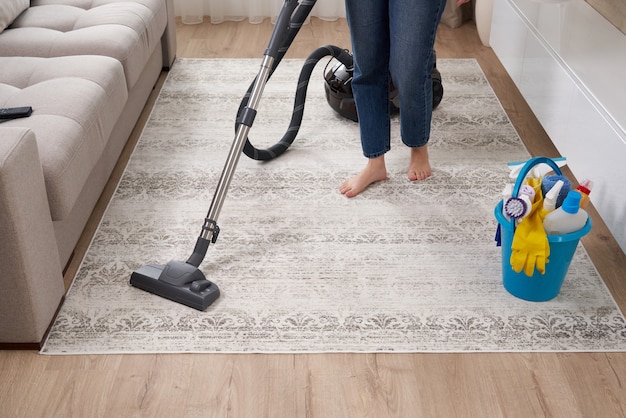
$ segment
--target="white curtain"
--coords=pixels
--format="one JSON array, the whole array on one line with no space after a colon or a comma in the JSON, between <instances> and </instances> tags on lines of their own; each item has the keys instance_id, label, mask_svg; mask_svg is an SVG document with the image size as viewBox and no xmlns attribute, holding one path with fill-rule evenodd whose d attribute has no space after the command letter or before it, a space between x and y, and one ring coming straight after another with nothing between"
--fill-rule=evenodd
<instances>
[{"instance_id":1,"label":"white curtain","mask_svg":"<svg viewBox=\"0 0 626 418\"><path fill-rule=\"evenodd\" d=\"M197 23L201 22L203 16L209 16L211 22L216 24L228 20L240 21L248 19L252 23L261 23L265 18L270 17L274 21L283 3L283 0L175 0L175 14L181 17L184 23ZM310 16L315 16L325 20L335 20L339 17L345 17L344 0L318 0L313 9Z\"/></svg>"}]
</instances>

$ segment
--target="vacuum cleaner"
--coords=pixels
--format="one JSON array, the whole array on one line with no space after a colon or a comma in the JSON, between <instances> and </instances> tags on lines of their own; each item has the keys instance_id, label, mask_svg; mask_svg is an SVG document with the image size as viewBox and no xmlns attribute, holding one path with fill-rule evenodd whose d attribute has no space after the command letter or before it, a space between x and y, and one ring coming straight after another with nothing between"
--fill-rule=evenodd
<instances>
[{"instance_id":1,"label":"vacuum cleaner","mask_svg":"<svg viewBox=\"0 0 626 418\"><path fill-rule=\"evenodd\" d=\"M216 284L208 280L199 267L206 255L210 244L215 243L220 231L217 221L235 170L242 153L255 160L270 160L277 157L286 151L293 142L298 132L303 115L308 82L315 66L323 57L331 56L331 62L334 58L338 63L325 77L327 88L327 99L330 105L343 116L356 120L356 109L353 105L350 86L353 63L352 55L346 50L332 45L323 46L315 50L306 60L299 77L294 106L289 128L283 138L270 148L261 150L256 148L250 143L248 135L256 116L259 103L265 86L287 51L317 0L285 0L280 11L257 75L251 84L240 104L235 123L235 136L220 177L211 204L192 253L186 261L171 260L166 264L149 264L140 267L132 273L130 280L132 286L202 311L220 297L220 290ZM394 103L394 88L390 85L390 102Z\"/></svg>"},{"instance_id":2,"label":"vacuum cleaner","mask_svg":"<svg viewBox=\"0 0 626 418\"><path fill-rule=\"evenodd\" d=\"M328 64L325 71L325 92L327 101L331 108L340 115L353 121L358 123L358 117L357 113L351 85L353 74L353 66L348 66L342 62L337 62L328 71ZM432 106L433 110L439 105L442 100L444 92L441 74L436 65L436 52L431 73L433 98L432 96ZM389 106L391 114L398 114L400 106L398 92L391 79L390 83Z\"/></svg>"}]
</instances>

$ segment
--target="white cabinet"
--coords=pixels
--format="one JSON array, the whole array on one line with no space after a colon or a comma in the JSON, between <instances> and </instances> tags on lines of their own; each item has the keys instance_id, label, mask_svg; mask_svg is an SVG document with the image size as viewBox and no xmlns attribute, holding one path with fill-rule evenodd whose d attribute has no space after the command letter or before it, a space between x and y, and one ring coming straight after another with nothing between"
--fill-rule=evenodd
<instances>
[{"instance_id":1,"label":"white cabinet","mask_svg":"<svg viewBox=\"0 0 626 418\"><path fill-rule=\"evenodd\" d=\"M594 181L591 200L622 248L626 249L626 37L583 0L496 0L493 11L490 44L544 128L561 154L567 158L569 166L579 181L586 178Z\"/></svg>"}]
</instances>

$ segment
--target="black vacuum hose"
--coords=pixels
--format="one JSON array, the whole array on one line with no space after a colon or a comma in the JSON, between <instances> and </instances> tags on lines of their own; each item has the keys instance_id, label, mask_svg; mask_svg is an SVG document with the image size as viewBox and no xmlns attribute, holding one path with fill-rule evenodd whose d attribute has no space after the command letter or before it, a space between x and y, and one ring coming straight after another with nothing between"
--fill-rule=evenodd
<instances>
[{"instance_id":1,"label":"black vacuum hose","mask_svg":"<svg viewBox=\"0 0 626 418\"><path fill-rule=\"evenodd\" d=\"M256 160L265 161L273 159L279 156L286 151L293 142L299 131L303 117L307 90L309 81L313 71L318 62L323 58L327 56L331 56L343 64L348 68L352 68L353 62L352 55L346 50L333 45L328 45L318 48L310 54L302 68L298 81L292 116L287 131L279 142L267 149L256 149L247 138L243 151L249 158ZM249 88L239 107L235 129L237 129L240 122L240 115L247 104L252 90L253 82ZM285 49L274 62L270 75L274 72L284 55Z\"/></svg>"}]
</instances>

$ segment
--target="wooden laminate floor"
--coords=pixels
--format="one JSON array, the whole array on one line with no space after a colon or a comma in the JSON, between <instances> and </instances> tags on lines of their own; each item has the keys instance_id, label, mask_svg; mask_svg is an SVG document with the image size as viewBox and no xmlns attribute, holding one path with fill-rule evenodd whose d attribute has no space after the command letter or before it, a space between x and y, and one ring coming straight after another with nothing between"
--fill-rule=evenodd
<instances>
[{"instance_id":1,"label":"wooden laminate floor","mask_svg":"<svg viewBox=\"0 0 626 418\"><path fill-rule=\"evenodd\" d=\"M495 353L473 354L398 354L200 355L196 354L156 355L42 356L34 351L0 351L0 417L313 417L619 417L626 416L626 353ZM526 145L534 155L558 156L556 150L491 50L480 45L474 25L470 22L454 30L442 26L438 33L436 49L439 58L476 58ZM263 24L251 26L248 22L178 26L178 57L261 57L272 29L267 19ZM587 249L622 310L626 307L625 257L592 207L594 229L584 240ZM312 19L311 24L302 28L287 57L304 57L316 47L329 43L350 48L346 21L328 22ZM76 250L76 255L66 271L66 284L70 283L135 143L163 80L163 76Z\"/></svg>"}]
</instances>

